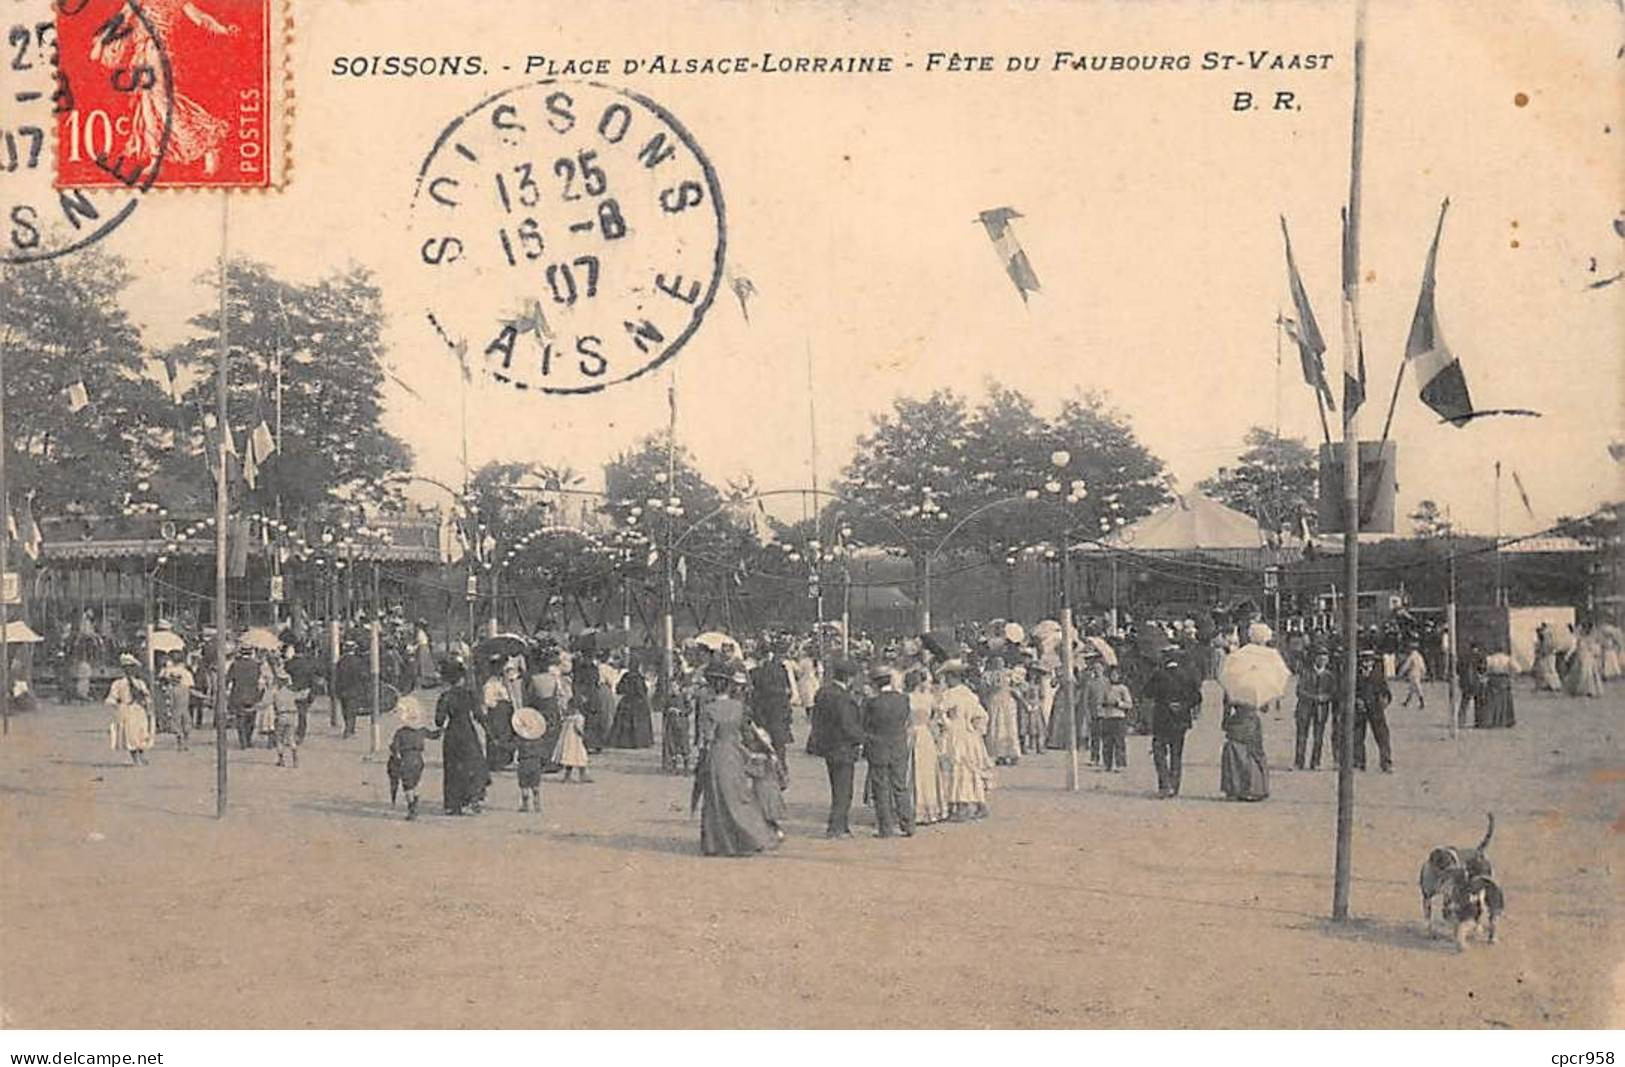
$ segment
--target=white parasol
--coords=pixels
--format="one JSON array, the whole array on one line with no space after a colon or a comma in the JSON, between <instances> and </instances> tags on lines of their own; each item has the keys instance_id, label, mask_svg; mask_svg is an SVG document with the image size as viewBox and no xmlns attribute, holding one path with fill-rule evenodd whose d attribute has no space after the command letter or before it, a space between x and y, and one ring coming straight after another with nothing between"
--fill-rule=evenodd
<instances>
[{"instance_id":1,"label":"white parasol","mask_svg":"<svg viewBox=\"0 0 1625 1067\"><path fill-rule=\"evenodd\" d=\"M697 635L693 640L697 644L715 653L727 654L742 659L742 651L738 642L727 634L717 631L712 631Z\"/></svg>"},{"instance_id":2,"label":"white parasol","mask_svg":"<svg viewBox=\"0 0 1625 1067\"><path fill-rule=\"evenodd\" d=\"M268 628L262 627L254 627L245 631L239 639L238 645L265 651L275 651L281 648L281 641L277 634Z\"/></svg>"},{"instance_id":3,"label":"white parasol","mask_svg":"<svg viewBox=\"0 0 1625 1067\"><path fill-rule=\"evenodd\" d=\"M43 638L29 627L24 621L15 620L7 623L5 628L4 637L6 644L29 644L42 642Z\"/></svg>"},{"instance_id":4,"label":"white parasol","mask_svg":"<svg viewBox=\"0 0 1625 1067\"><path fill-rule=\"evenodd\" d=\"M1254 707L1259 707L1284 695L1290 678L1290 672L1279 653L1269 646L1249 644L1228 655L1217 679L1226 696L1232 703Z\"/></svg>"},{"instance_id":5,"label":"white parasol","mask_svg":"<svg viewBox=\"0 0 1625 1067\"><path fill-rule=\"evenodd\" d=\"M150 638L149 644L152 651L162 653L169 653L182 651L185 647L185 641L177 634L172 631L155 631Z\"/></svg>"}]
</instances>

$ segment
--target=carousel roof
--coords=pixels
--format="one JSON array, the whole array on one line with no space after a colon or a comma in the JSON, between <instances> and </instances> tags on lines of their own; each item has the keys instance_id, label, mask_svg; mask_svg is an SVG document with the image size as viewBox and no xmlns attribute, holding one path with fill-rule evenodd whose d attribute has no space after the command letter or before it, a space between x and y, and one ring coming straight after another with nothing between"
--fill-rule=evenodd
<instances>
[{"instance_id":1,"label":"carousel roof","mask_svg":"<svg viewBox=\"0 0 1625 1067\"><path fill-rule=\"evenodd\" d=\"M1106 546L1135 551L1178 551L1191 552L1262 549L1267 544L1257 521L1252 517L1201 494L1188 493L1176 497L1173 502L1118 531L1103 542Z\"/></svg>"}]
</instances>

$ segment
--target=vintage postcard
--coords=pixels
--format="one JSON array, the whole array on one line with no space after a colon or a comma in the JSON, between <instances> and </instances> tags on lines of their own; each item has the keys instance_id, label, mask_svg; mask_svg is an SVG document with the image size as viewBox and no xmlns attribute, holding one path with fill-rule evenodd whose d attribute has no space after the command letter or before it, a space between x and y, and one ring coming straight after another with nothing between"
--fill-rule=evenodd
<instances>
[{"instance_id":1,"label":"vintage postcard","mask_svg":"<svg viewBox=\"0 0 1625 1067\"><path fill-rule=\"evenodd\" d=\"M0 0L0 720L0 1023L9 1030L442 1029L1550 1030L1622 1024L1620 716L1625 715L1625 14L1614 1L870 2L407 0Z\"/></svg>"}]
</instances>

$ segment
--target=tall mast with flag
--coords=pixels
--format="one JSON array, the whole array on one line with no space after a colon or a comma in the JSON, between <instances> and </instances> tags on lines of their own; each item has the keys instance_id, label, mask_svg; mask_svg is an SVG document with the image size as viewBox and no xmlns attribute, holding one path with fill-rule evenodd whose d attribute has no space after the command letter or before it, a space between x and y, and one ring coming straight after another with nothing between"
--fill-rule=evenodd
<instances>
[{"instance_id":1,"label":"tall mast with flag","mask_svg":"<svg viewBox=\"0 0 1625 1067\"><path fill-rule=\"evenodd\" d=\"M1342 349L1346 399L1342 413L1345 594L1343 608L1344 657L1342 687L1346 719L1351 723L1355 705L1358 646L1359 528L1359 402L1363 397L1363 365L1359 356L1360 224L1363 135L1364 85L1367 1L1356 0L1349 191L1344 217L1342 249ZM1347 921L1349 910L1354 792L1353 759L1353 729L1346 727L1335 740L1339 748L1336 830L1332 916L1335 921Z\"/></svg>"}]
</instances>

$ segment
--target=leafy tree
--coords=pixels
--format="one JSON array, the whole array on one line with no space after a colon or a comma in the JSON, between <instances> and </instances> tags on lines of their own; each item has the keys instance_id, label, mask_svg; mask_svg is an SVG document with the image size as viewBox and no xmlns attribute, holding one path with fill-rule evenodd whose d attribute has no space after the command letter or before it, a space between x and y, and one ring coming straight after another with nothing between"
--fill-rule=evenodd
<instances>
[{"instance_id":1,"label":"leafy tree","mask_svg":"<svg viewBox=\"0 0 1625 1067\"><path fill-rule=\"evenodd\" d=\"M1231 507L1255 518L1267 533L1300 532L1305 526L1312 534L1317 527L1318 463L1316 455L1301 439L1281 437L1267 428L1255 426L1249 429L1244 438L1245 447L1235 466L1220 467L1215 475L1198 483L1197 489Z\"/></svg>"},{"instance_id":2,"label":"leafy tree","mask_svg":"<svg viewBox=\"0 0 1625 1067\"><path fill-rule=\"evenodd\" d=\"M1429 539L1448 537L1453 533L1453 524L1436 502L1430 499L1420 501L1416 510L1407 516L1412 522L1414 535L1420 538Z\"/></svg>"},{"instance_id":3,"label":"leafy tree","mask_svg":"<svg viewBox=\"0 0 1625 1067\"><path fill-rule=\"evenodd\" d=\"M938 390L925 399L898 398L890 412L875 417L870 431L858 440L855 454L835 487L847 505L842 509L860 541L923 561L923 553L935 546L956 519L972 509L984 493L964 476L966 452L971 440L970 419L963 397L949 390Z\"/></svg>"},{"instance_id":4,"label":"leafy tree","mask_svg":"<svg viewBox=\"0 0 1625 1067\"><path fill-rule=\"evenodd\" d=\"M1139 441L1126 417L1111 407L1103 394L1089 392L1067 401L1053 424L1053 438L1070 456L1070 461L1058 480L1064 485L1081 478L1086 494L1069 506L1069 525L1074 537L1101 536L1142 517L1169 500L1164 464Z\"/></svg>"},{"instance_id":5,"label":"leafy tree","mask_svg":"<svg viewBox=\"0 0 1625 1067\"><path fill-rule=\"evenodd\" d=\"M8 475L15 497L32 490L37 514L47 515L71 509L100 514L115 514L138 480L157 471L174 438L168 403L146 359L139 331L119 301L131 278L121 260L97 249L71 256L8 268L0 276L0 340L6 362ZM90 405L74 413L63 390L82 381Z\"/></svg>"},{"instance_id":6,"label":"leafy tree","mask_svg":"<svg viewBox=\"0 0 1625 1067\"><path fill-rule=\"evenodd\" d=\"M1016 548L1050 539L1062 524L1073 538L1099 535L1139 517L1167 499L1161 462L1137 440L1128 421L1094 393L1068 399L1055 419L1041 418L1029 397L992 382L987 399L972 412L957 394L941 390L923 400L899 398L862 439L837 488L845 503L838 509L862 541L910 558L920 579L930 554L974 549L999 561ZM1067 464L1057 469L1051 457L1060 450L1067 453Z\"/></svg>"},{"instance_id":7,"label":"leafy tree","mask_svg":"<svg viewBox=\"0 0 1625 1067\"><path fill-rule=\"evenodd\" d=\"M382 296L366 270L356 267L302 287L279 280L263 265L238 260L229 266L228 337L232 348L227 410L239 453L244 454L246 436L259 422L275 425L277 368L280 361L283 446L262 468L262 477L249 499L263 508L278 495L291 515L323 513L342 500L386 500L393 496L381 483L411 466L409 446L381 427L384 372ZM183 398L188 418L187 446L203 468L204 424L212 422L218 317L209 310L191 320L196 334L165 355L197 374Z\"/></svg>"},{"instance_id":8,"label":"leafy tree","mask_svg":"<svg viewBox=\"0 0 1625 1067\"><path fill-rule=\"evenodd\" d=\"M639 536L631 540L654 553L656 573L664 575L664 563L658 562L671 544L672 566L682 565L679 594L719 590L724 582L733 582L741 564L753 559L760 545L748 526L741 523L737 494L726 496L697 470L687 449L679 445L672 452L665 432L649 436L605 465L606 511L624 542L633 530ZM628 566L638 569L639 560L628 559Z\"/></svg>"}]
</instances>

